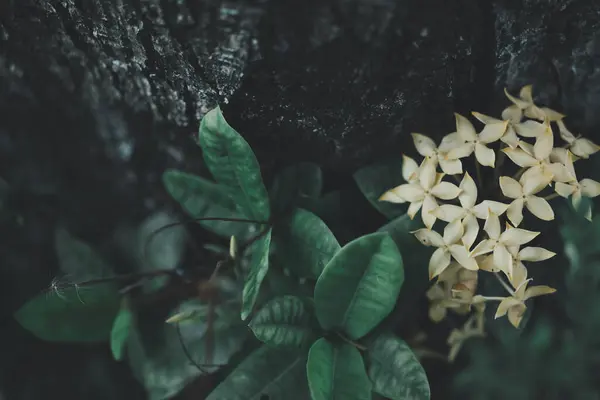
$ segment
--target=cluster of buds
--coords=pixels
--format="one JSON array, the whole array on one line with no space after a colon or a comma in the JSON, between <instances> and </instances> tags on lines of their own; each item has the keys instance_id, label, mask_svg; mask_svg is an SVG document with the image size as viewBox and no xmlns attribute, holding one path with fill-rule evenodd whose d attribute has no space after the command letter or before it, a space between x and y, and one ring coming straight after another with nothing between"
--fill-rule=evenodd
<instances>
[{"instance_id":1,"label":"cluster of buds","mask_svg":"<svg viewBox=\"0 0 600 400\"><path fill-rule=\"evenodd\" d=\"M600 149L596 144L569 131L563 121L565 116L549 108L537 106L533 101L531 84L522 88L518 98L505 92L512 105L504 109L499 119L473 111L472 115L484 125L479 133L467 117L455 113L456 131L445 136L438 145L427 136L417 133L412 134L416 150L424 159L419 163L404 154L402 172L405 183L384 193L379 200L397 203L410 203L407 212L411 219L420 214L425 228L413 232L420 242L435 249L429 262L429 277L437 280L427 293L430 303L430 318L438 322L445 317L448 309L466 315L474 305L484 307L484 302L500 301L495 318L507 315L511 324L518 327L526 309L525 301L533 297L552 293L556 290L547 286L532 286L525 263L543 261L553 257L555 253L540 247L526 246L541 233L521 228L524 210L541 220L549 221L554 219L554 212L548 200L560 196L569 198L577 207L582 197L597 197L600 193L600 183L590 179L578 180L574 167L574 161L587 158ZM493 273L506 290L507 297L488 297L476 294L479 271ZM493 168L503 199L478 199L482 189L481 166ZM502 176L500 170L507 158L518 167L513 176ZM463 161L474 154L476 182L468 172L463 170ZM446 223L440 234L433 229L438 219ZM555 130L565 143L562 147L555 147ZM545 196L541 193L548 189L555 192ZM456 183L448 182L447 176L452 177ZM591 209L586 214L591 219Z\"/></svg>"}]
</instances>

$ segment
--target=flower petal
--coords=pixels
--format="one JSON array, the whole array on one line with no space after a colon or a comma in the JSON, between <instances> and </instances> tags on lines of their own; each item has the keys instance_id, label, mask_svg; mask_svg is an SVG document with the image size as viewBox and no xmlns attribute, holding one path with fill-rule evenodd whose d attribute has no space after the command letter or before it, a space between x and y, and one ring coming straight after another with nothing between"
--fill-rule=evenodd
<instances>
[{"instance_id":1,"label":"flower petal","mask_svg":"<svg viewBox=\"0 0 600 400\"><path fill-rule=\"evenodd\" d=\"M432 230L423 228L416 231L412 232L419 241L426 246L442 247L445 245L443 237L438 233Z\"/></svg>"},{"instance_id":2,"label":"flower petal","mask_svg":"<svg viewBox=\"0 0 600 400\"><path fill-rule=\"evenodd\" d=\"M419 181L422 188L427 190L431 189L434 185L437 177L436 168L436 163L430 158L426 158L423 162L420 168L419 175Z\"/></svg>"},{"instance_id":3,"label":"flower petal","mask_svg":"<svg viewBox=\"0 0 600 400\"><path fill-rule=\"evenodd\" d=\"M522 282L526 280L528 272L526 268L522 262L518 261L513 266L513 276L511 280L510 278L510 281L513 286L517 286Z\"/></svg>"},{"instance_id":4,"label":"flower petal","mask_svg":"<svg viewBox=\"0 0 600 400\"><path fill-rule=\"evenodd\" d=\"M498 318L506 315L509 309L519 304L521 304L521 301L517 299L511 298L513 297L508 297L501 301L499 305L496 313L494 318L496 319Z\"/></svg>"},{"instance_id":5,"label":"flower petal","mask_svg":"<svg viewBox=\"0 0 600 400\"><path fill-rule=\"evenodd\" d=\"M449 252L444 248L439 248L434 251L431 257L429 263L429 276L430 280L434 278L443 272L450 264L451 258Z\"/></svg>"},{"instance_id":6,"label":"flower petal","mask_svg":"<svg viewBox=\"0 0 600 400\"><path fill-rule=\"evenodd\" d=\"M539 162L535 158L523 150L518 148L514 149L507 148L502 150L515 164L521 167L531 167L537 164Z\"/></svg>"},{"instance_id":7,"label":"flower petal","mask_svg":"<svg viewBox=\"0 0 600 400\"><path fill-rule=\"evenodd\" d=\"M509 145L510 148L514 149L518 147L520 140L517 135L512 125L509 125L505 133L500 140L506 144Z\"/></svg>"},{"instance_id":8,"label":"flower petal","mask_svg":"<svg viewBox=\"0 0 600 400\"><path fill-rule=\"evenodd\" d=\"M556 193L563 197L567 198L574 193L576 189L573 185L567 184L561 182L557 182L554 187Z\"/></svg>"},{"instance_id":9,"label":"flower petal","mask_svg":"<svg viewBox=\"0 0 600 400\"><path fill-rule=\"evenodd\" d=\"M510 221L515 227L519 225L523 221L523 216L524 198L518 198L511 203L508 207L507 212L507 216Z\"/></svg>"},{"instance_id":10,"label":"flower petal","mask_svg":"<svg viewBox=\"0 0 600 400\"><path fill-rule=\"evenodd\" d=\"M522 320L524 314L526 310L526 306L523 304L518 304L508 310L508 318L510 323L516 328L518 328Z\"/></svg>"},{"instance_id":11,"label":"flower petal","mask_svg":"<svg viewBox=\"0 0 600 400\"><path fill-rule=\"evenodd\" d=\"M575 174L571 174L566 166L559 163L551 163L544 166L548 175L548 173L552 175L552 179L556 182L569 182L576 179Z\"/></svg>"},{"instance_id":12,"label":"flower petal","mask_svg":"<svg viewBox=\"0 0 600 400\"><path fill-rule=\"evenodd\" d=\"M489 210L488 211L488 216L484 226L484 230L488 235L492 239L499 239L501 233L501 229L500 222L498 216Z\"/></svg>"},{"instance_id":13,"label":"flower petal","mask_svg":"<svg viewBox=\"0 0 600 400\"><path fill-rule=\"evenodd\" d=\"M406 182L412 183L416 181L418 177L419 167L416 161L410 157L403 155L402 158L402 175Z\"/></svg>"},{"instance_id":14,"label":"flower petal","mask_svg":"<svg viewBox=\"0 0 600 400\"><path fill-rule=\"evenodd\" d=\"M474 243L479 233L479 224L475 216L469 213L462 222L464 228L464 232L462 236L462 242L469 251Z\"/></svg>"},{"instance_id":15,"label":"flower petal","mask_svg":"<svg viewBox=\"0 0 600 400\"><path fill-rule=\"evenodd\" d=\"M430 138L422 134L418 133L411 133L413 140L416 149L419 154L425 157L431 157L436 154L437 148L435 142Z\"/></svg>"},{"instance_id":16,"label":"flower petal","mask_svg":"<svg viewBox=\"0 0 600 400\"><path fill-rule=\"evenodd\" d=\"M528 195L532 195L537 193L549 185L553 178L553 175L543 170L536 170L540 173L535 173L523 174L520 180L523 190L523 194Z\"/></svg>"},{"instance_id":17,"label":"flower petal","mask_svg":"<svg viewBox=\"0 0 600 400\"><path fill-rule=\"evenodd\" d=\"M512 122L513 123L519 123L521 120L523 115L522 110L521 108L516 105L511 105L503 110L501 114L501 118L504 120L508 120Z\"/></svg>"},{"instance_id":18,"label":"flower petal","mask_svg":"<svg viewBox=\"0 0 600 400\"><path fill-rule=\"evenodd\" d=\"M513 125L517 135L528 138L536 138L545 132L546 128L545 124L532 120L528 120L521 123Z\"/></svg>"},{"instance_id":19,"label":"flower petal","mask_svg":"<svg viewBox=\"0 0 600 400\"><path fill-rule=\"evenodd\" d=\"M526 101L513 96L509 94L506 88L504 90L505 94L510 101L521 110L527 108L530 104L530 103Z\"/></svg>"},{"instance_id":20,"label":"flower petal","mask_svg":"<svg viewBox=\"0 0 600 400\"><path fill-rule=\"evenodd\" d=\"M475 129L470 121L465 117L455 112L456 126L456 131L461 138L466 141L477 141L477 134Z\"/></svg>"},{"instance_id":21,"label":"flower petal","mask_svg":"<svg viewBox=\"0 0 600 400\"><path fill-rule=\"evenodd\" d=\"M457 245L455 244L448 247L452 256L457 262L465 268L469 270L475 271L479 269L475 258L470 255L468 250L462 245Z\"/></svg>"},{"instance_id":22,"label":"flower petal","mask_svg":"<svg viewBox=\"0 0 600 400\"><path fill-rule=\"evenodd\" d=\"M479 141L486 144L495 142L499 140L505 133L508 126L508 121L503 121L499 123L490 124L486 124L482 131L479 134Z\"/></svg>"},{"instance_id":23,"label":"flower petal","mask_svg":"<svg viewBox=\"0 0 600 400\"><path fill-rule=\"evenodd\" d=\"M554 137L550 128L549 124L545 124L545 131L538 136L534 145L534 157L538 160L544 160L549 157L551 153L554 146Z\"/></svg>"},{"instance_id":24,"label":"flower petal","mask_svg":"<svg viewBox=\"0 0 600 400\"><path fill-rule=\"evenodd\" d=\"M443 237L444 243L447 245L454 244L459 241L462 237L464 233L464 228L460 220L457 220L451 223L450 223L445 227Z\"/></svg>"},{"instance_id":25,"label":"flower petal","mask_svg":"<svg viewBox=\"0 0 600 400\"><path fill-rule=\"evenodd\" d=\"M461 206L466 209L470 209L475 205L477 198L478 192L476 184L468 172L465 173L459 187L461 191L460 195L458 196Z\"/></svg>"},{"instance_id":26,"label":"flower petal","mask_svg":"<svg viewBox=\"0 0 600 400\"><path fill-rule=\"evenodd\" d=\"M588 197L592 198L597 196L600 195L600 183L591 179L586 178L580 181L582 195Z\"/></svg>"},{"instance_id":27,"label":"flower petal","mask_svg":"<svg viewBox=\"0 0 600 400\"><path fill-rule=\"evenodd\" d=\"M418 201L416 202L412 202L409 206L407 213L412 221L414 218L421 208L423 203L423 201Z\"/></svg>"},{"instance_id":28,"label":"flower petal","mask_svg":"<svg viewBox=\"0 0 600 400\"><path fill-rule=\"evenodd\" d=\"M585 138L577 138L571 146L570 149L572 153L584 159L589 158L589 156L597 152L600 148L600 147L591 141Z\"/></svg>"},{"instance_id":29,"label":"flower petal","mask_svg":"<svg viewBox=\"0 0 600 400\"><path fill-rule=\"evenodd\" d=\"M380 196L378 200L381 201L385 201L395 203L404 203L408 201L404 199L405 198L399 196L393 189L387 191Z\"/></svg>"},{"instance_id":30,"label":"flower petal","mask_svg":"<svg viewBox=\"0 0 600 400\"><path fill-rule=\"evenodd\" d=\"M556 292L556 289L550 287L545 285L540 285L538 286L532 286L527 288L523 299L524 301L533 297L549 294Z\"/></svg>"},{"instance_id":31,"label":"flower petal","mask_svg":"<svg viewBox=\"0 0 600 400\"><path fill-rule=\"evenodd\" d=\"M433 215L437 218L446 222L453 222L458 219L462 219L467 213L465 209L461 207L454 205L448 204L444 204L432 211Z\"/></svg>"},{"instance_id":32,"label":"flower petal","mask_svg":"<svg viewBox=\"0 0 600 400\"><path fill-rule=\"evenodd\" d=\"M431 229L435 223L436 219L435 215L432 214L432 211L436 209L438 205L435 199L432 195L427 195L424 200L421 212L421 216L424 224L427 228Z\"/></svg>"},{"instance_id":33,"label":"flower petal","mask_svg":"<svg viewBox=\"0 0 600 400\"><path fill-rule=\"evenodd\" d=\"M529 261L533 262L542 261L549 259L556 255L556 253L550 251L540 247L525 247L519 251L519 258L523 261Z\"/></svg>"},{"instance_id":34,"label":"flower petal","mask_svg":"<svg viewBox=\"0 0 600 400\"><path fill-rule=\"evenodd\" d=\"M450 159L459 159L467 157L471 155L475 149L475 142L463 142L463 143L447 152L447 157Z\"/></svg>"},{"instance_id":35,"label":"flower petal","mask_svg":"<svg viewBox=\"0 0 600 400\"><path fill-rule=\"evenodd\" d=\"M555 216L553 210L548 201L543 198L533 195L527 196L526 205L527 209L534 215L538 218L542 220L547 221L553 220Z\"/></svg>"},{"instance_id":36,"label":"flower petal","mask_svg":"<svg viewBox=\"0 0 600 400\"><path fill-rule=\"evenodd\" d=\"M439 155L438 160L439 164L442 170L445 173L449 175L454 175L461 174L463 171L462 166L462 162L458 159L448 159L447 155Z\"/></svg>"},{"instance_id":37,"label":"flower petal","mask_svg":"<svg viewBox=\"0 0 600 400\"><path fill-rule=\"evenodd\" d=\"M487 219L488 210L497 215L502 215L507 209L509 205L500 202L489 200L485 200L480 203L471 209L472 213L479 219Z\"/></svg>"},{"instance_id":38,"label":"flower petal","mask_svg":"<svg viewBox=\"0 0 600 400\"><path fill-rule=\"evenodd\" d=\"M493 260L493 254L489 255L480 256L482 260L478 260L478 264L481 270L483 270L489 272L497 272L498 270L499 269L495 267Z\"/></svg>"},{"instance_id":39,"label":"flower petal","mask_svg":"<svg viewBox=\"0 0 600 400\"><path fill-rule=\"evenodd\" d=\"M460 137L457 132L453 132L443 137L438 149L439 152L446 153L453 149L458 147L466 142Z\"/></svg>"},{"instance_id":40,"label":"flower petal","mask_svg":"<svg viewBox=\"0 0 600 400\"><path fill-rule=\"evenodd\" d=\"M387 192L380 198L381 200L390 201L390 200L383 199L384 195L387 198L392 198L392 196L402 199L409 202L415 202L423 200L425 196L425 192L421 186L417 184L403 184L392 189Z\"/></svg>"},{"instance_id":41,"label":"flower petal","mask_svg":"<svg viewBox=\"0 0 600 400\"><path fill-rule=\"evenodd\" d=\"M495 152L479 142L475 144L475 153L476 159L481 165L490 167L494 167L495 161Z\"/></svg>"},{"instance_id":42,"label":"flower petal","mask_svg":"<svg viewBox=\"0 0 600 400\"><path fill-rule=\"evenodd\" d=\"M493 259L495 267L504 272L506 276L510 279L512 278L513 270L513 259L511 255L503 244L499 244L494 248L493 255Z\"/></svg>"},{"instance_id":43,"label":"flower petal","mask_svg":"<svg viewBox=\"0 0 600 400\"><path fill-rule=\"evenodd\" d=\"M520 198L523 194L523 190L521 184L513 178L506 176L500 176L499 181L501 190L504 195L509 198L514 199Z\"/></svg>"},{"instance_id":44,"label":"flower petal","mask_svg":"<svg viewBox=\"0 0 600 400\"><path fill-rule=\"evenodd\" d=\"M538 236L541 232L535 232L522 229L518 228L509 228L502 233L500 237L500 242L507 246L517 246L525 244L529 242Z\"/></svg>"},{"instance_id":45,"label":"flower petal","mask_svg":"<svg viewBox=\"0 0 600 400\"><path fill-rule=\"evenodd\" d=\"M461 193L461 189L455 185L449 182L441 182L435 186L431 190L431 194L436 197L444 200L448 200L455 199Z\"/></svg>"}]
</instances>

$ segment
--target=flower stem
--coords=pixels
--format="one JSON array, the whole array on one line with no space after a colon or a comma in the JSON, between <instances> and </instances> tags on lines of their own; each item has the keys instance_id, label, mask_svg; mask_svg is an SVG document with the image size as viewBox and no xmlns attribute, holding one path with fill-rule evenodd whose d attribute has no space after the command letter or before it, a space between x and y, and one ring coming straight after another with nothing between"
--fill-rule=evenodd
<instances>
[{"instance_id":1,"label":"flower stem","mask_svg":"<svg viewBox=\"0 0 600 400\"><path fill-rule=\"evenodd\" d=\"M559 195L558 193L553 193L543 198L546 200L551 200L560 196Z\"/></svg>"},{"instance_id":2,"label":"flower stem","mask_svg":"<svg viewBox=\"0 0 600 400\"><path fill-rule=\"evenodd\" d=\"M497 272L494 272L494 275L496 278L500 283L507 291L512 297L515 293L504 281Z\"/></svg>"}]
</instances>

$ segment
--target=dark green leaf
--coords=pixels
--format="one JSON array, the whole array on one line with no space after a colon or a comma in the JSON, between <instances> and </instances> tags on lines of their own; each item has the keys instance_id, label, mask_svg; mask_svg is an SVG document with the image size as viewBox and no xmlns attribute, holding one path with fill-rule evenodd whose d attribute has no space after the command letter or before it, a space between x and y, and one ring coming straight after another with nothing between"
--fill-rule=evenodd
<instances>
[{"instance_id":1,"label":"dark green leaf","mask_svg":"<svg viewBox=\"0 0 600 400\"><path fill-rule=\"evenodd\" d=\"M120 295L116 286L111 283L103 283L81 288L72 286L55 293L43 293L30 300L15 313L16 320L26 329L42 340L57 342L100 342L109 341L113 322L120 308Z\"/></svg>"},{"instance_id":2,"label":"dark green leaf","mask_svg":"<svg viewBox=\"0 0 600 400\"><path fill-rule=\"evenodd\" d=\"M301 207L313 213L323 220L326 221L338 221L342 218L341 205L341 191L333 191L326 194L320 198L316 199L310 198L305 198L301 203Z\"/></svg>"},{"instance_id":3,"label":"dark green leaf","mask_svg":"<svg viewBox=\"0 0 600 400\"><path fill-rule=\"evenodd\" d=\"M121 307L115 319L112 327L110 345L113 356L115 360L122 360L124 349L128 339L133 317L132 313L126 302L123 302Z\"/></svg>"},{"instance_id":4,"label":"dark green leaf","mask_svg":"<svg viewBox=\"0 0 600 400\"><path fill-rule=\"evenodd\" d=\"M294 296L282 296L274 299L270 301L258 311L249 324L256 337L263 342L270 345L278 345L301 346L312 334L310 323L311 312L303 300Z\"/></svg>"},{"instance_id":5,"label":"dark green leaf","mask_svg":"<svg viewBox=\"0 0 600 400\"><path fill-rule=\"evenodd\" d=\"M317 281L314 295L317 319L325 330L342 329L353 340L359 339L370 331L384 319L393 309L404 280L402 257L391 237L386 233L374 233L356 239L345 246L332 258Z\"/></svg>"},{"instance_id":6,"label":"dark green leaf","mask_svg":"<svg viewBox=\"0 0 600 400\"><path fill-rule=\"evenodd\" d=\"M244 216L250 219L261 221L267 221L270 216L269 200L267 191L263 183L259 164L247 141L226 122L220 108L216 107L205 115L201 122L199 134L199 143L202 148L204 159L208 168L217 182L227 188L229 194Z\"/></svg>"},{"instance_id":7,"label":"dark green leaf","mask_svg":"<svg viewBox=\"0 0 600 400\"><path fill-rule=\"evenodd\" d=\"M271 229L269 232L259 239L252 248L251 258L248 275L246 278L243 293L243 302L241 316L242 320L245 320L252 312L260 290L261 285L269 269L269 258L271 238Z\"/></svg>"},{"instance_id":8,"label":"dark green leaf","mask_svg":"<svg viewBox=\"0 0 600 400\"><path fill-rule=\"evenodd\" d=\"M411 232L424 227L420 218L411 219L406 214L396 218L380 228L378 232L388 232L396 244L402 255L405 275L405 283L398 299L399 308L394 314L395 324L401 324L407 321L413 320L420 309L416 305L418 301L423 298L425 292L430 284L428 276L428 268L429 260L433 251L431 247L427 247L420 243Z\"/></svg>"},{"instance_id":9,"label":"dark green leaf","mask_svg":"<svg viewBox=\"0 0 600 400\"><path fill-rule=\"evenodd\" d=\"M362 357L355 347L346 343L332 344L322 337L314 343L310 348L307 365L307 374L312 400L328 400L332 399L359 400L371 399L371 383L367 375Z\"/></svg>"},{"instance_id":10,"label":"dark green leaf","mask_svg":"<svg viewBox=\"0 0 600 400\"><path fill-rule=\"evenodd\" d=\"M297 349L285 349L263 345L244 360L205 400L308 400L309 396L306 374L306 353Z\"/></svg>"},{"instance_id":11,"label":"dark green leaf","mask_svg":"<svg viewBox=\"0 0 600 400\"><path fill-rule=\"evenodd\" d=\"M301 209L296 209L293 214L275 229L274 241L276 245L276 258L280 260L280 264L294 272L297 276L317 279L327 263L340 248L339 244L331 231L324 222L311 212Z\"/></svg>"},{"instance_id":12,"label":"dark green leaf","mask_svg":"<svg viewBox=\"0 0 600 400\"><path fill-rule=\"evenodd\" d=\"M379 201L379 197L388 190L404 183L402 176L402 161L400 157L395 159L382 162L360 169L354 175L354 179L362 193L377 210L390 219L406 213L406 205L387 202Z\"/></svg>"},{"instance_id":13,"label":"dark green leaf","mask_svg":"<svg viewBox=\"0 0 600 400\"><path fill-rule=\"evenodd\" d=\"M367 353L368 373L373 385L373 390L378 393L392 400L415 399L413 400L430 399L430 389L425 371L408 345L401 339L391 334L382 334L369 344L369 349Z\"/></svg>"},{"instance_id":14,"label":"dark green leaf","mask_svg":"<svg viewBox=\"0 0 600 400\"><path fill-rule=\"evenodd\" d=\"M318 165L311 163L299 163L286 168L276 175L273 185L269 191L273 213L277 215L288 210L292 210L300 205L302 200L319 198L322 190L322 171Z\"/></svg>"},{"instance_id":15,"label":"dark green leaf","mask_svg":"<svg viewBox=\"0 0 600 400\"><path fill-rule=\"evenodd\" d=\"M163 183L168 193L177 201L190 217L195 218L243 218L232 199L229 197L227 189L218 184L198 176L180 171L171 169L163 172ZM198 221L201 226L221 236L229 237L231 236L244 237L249 228L249 223L214 220L216 221Z\"/></svg>"},{"instance_id":16,"label":"dark green leaf","mask_svg":"<svg viewBox=\"0 0 600 400\"><path fill-rule=\"evenodd\" d=\"M55 246L60 270L67 275L70 282L78 283L87 280L99 278L104 278L113 275L112 269L93 248L86 243L78 239L62 228L58 228L55 232Z\"/></svg>"}]
</instances>

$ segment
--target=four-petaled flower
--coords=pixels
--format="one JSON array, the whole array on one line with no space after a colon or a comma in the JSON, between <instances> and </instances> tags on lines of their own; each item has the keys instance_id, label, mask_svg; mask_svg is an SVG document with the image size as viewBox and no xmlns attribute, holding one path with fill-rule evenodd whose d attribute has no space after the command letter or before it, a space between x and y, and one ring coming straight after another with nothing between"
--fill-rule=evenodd
<instances>
[{"instance_id":1,"label":"four-petaled flower","mask_svg":"<svg viewBox=\"0 0 600 400\"><path fill-rule=\"evenodd\" d=\"M440 174L436 173L436 165L429 159L425 159L418 172L419 176L419 180L412 183L403 184L383 194L380 199L385 201L396 202L397 198L411 203L408 209L407 213L411 219L422 209L422 218L424 223L427 228L431 229L436 221L436 217L431 212L438 207L437 198L444 200L450 200L455 198L460 194L460 189L455 185L451 183L442 181L444 174Z\"/></svg>"},{"instance_id":2,"label":"four-petaled flower","mask_svg":"<svg viewBox=\"0 0 600 400\"><path fill-rule=\"evenodd\" d=\"M403 154L402 172L402 176L406 182L411 183L417 183L419 179L419 167L415 160ZM399 196L392 190L387 190L384 194L380 196L379 201L386 201L396 203L404 203L408 201Z\"/></svg>"},{"instance_id":3,"label":"four-petaled flower","mask_svg":"<svg viewBox=\"0 0 600 400\"><path fill-rule=\"evenodd\" d=\"M530 262L535 262L544 261L553 257L557 254L555 253L540 247L526 247L520 250L518 246L508 248L513 258L513 276L511 282L515 288L520 283L526 280L528 273L523 261Z\"/></svg>"},{"instance_id":4,"label":"four-petaled flower","mask_svg":"<svg viewBox=\"0 0 600 400\"><path fill-rule=\"evenodd\" d=\"M465 232L461 240L469 250L472 247L479 233L479 225L477 218L485 220L488 215L488 210L492 210L495 214L500 215L506 211L508 205L498 202L489 200L485 200L476 205L478 193L477 186L467 171L464 175L459 187L462 190L458 197L461 206L446 204L440 206L432 212L439 219L450 223L458 220L462 220Z\"/></svg>"},{"instance_id":5,"label":"four-petaled flower","mask_svg":"<svg viewBox=\"0 0 600 400\"><path fill-rule=\"evenodd\" d=\"M470 256L468 251L464 245L456 243L462 238L464 231L462 223L458 220L449 224L445 227L443 236L433 230L427 229L420 229L412 233L426 246L432 246L437 248L432 255L429 264L429 277L432 279L440 274L450 265L452 258L465 268L471 270L478 270L478 265L474 258Z\"/></svg>"},{"instance_id":6,"label":"four-petaled flower","mask_svg":"<svg viewBox=\"0 0 600 400\"><path fill-rule=\"evenodd\" d=\"M448 157L452 159L468 157L474 152L477 160L480 164L485 166L494 167L495 163L495 152L486 145L497 141L503 136L508 124L507 120L501 123L486 125L482 131L478 134L470 121L465 117L455 112L457 141L448 145L453 147L448 153Z\"/></svg>"},{"instance_id":7,"label":"four-petaled flower","mask_svg":"<svg viewBox=\"0 0 600 400\"><path fill-rule=\"evenodd\" d=\"M449 175L461 174L463 172L461 161L457 158L449 158L448 153L452 148L451 144L443 141L438 148L432 139L422 134L416 133L412 133L413 141L418 153L423 156L428 158L434 163L439 165L443 172Z\"/></svg>"},{"instance_id":8,"label":"four-petaled flower","mask_svg":"<svg viewBox=\"0 0 600 400\"><path fill-rule=\"evenodd\" d=\"M489 238L479 243L471 252L471 257L474 257L492 252L493 254L493 266L505 273L508 278L512 280L513 270L513 258L508 249L510 247L519 246L529 242L539 235L539 232L535 232L513 227L507 224L507 228L502 233L498 216L492 212L490 212L484 227L484 231L488 234Z\"/></svg>"},{"instance_id":9,"label":"four-petaled flower","mask_svg":"<svg viewBox=\"0 0 600 400\"><path fill-rule=\"evenodd\" d=\"M514 327L518 328L527 307L525 303L528 299L542 295L554 293L556 289L543 285L527 287L529 282L533 279L526 279L518 284L512 296L503 298L498 307L495 317L496 319L508 314L508 318L510 322Z\"/></svg>"},{"instance_id":10,"label":"four-petaled flower","mask_svg":"<svg viewBox=\"0 0 600 400\"><path fill-rule=\"evenodd\" d=\"M546 107L540 107L536 105L533 100L532 89L533 89L532 85L527 85L520 90L518 98L509 94L506 88L504 90L506 96L513 104L505 109L501 116L504 118L509 116L513 118L517 116L521 117L524 113L525 117L541 120L558 121L565 117L563 114Z\"/></svg>"},{"instance_id":11,"label":"four-petaled flower","mask_svg":"<svg viewBox=\"0 0 600 400\"><path fill-rule=\"evenodd\" d=\"M556 193L565 198L571 197L572 204L576 207L578 207L583 196L590 198L597 197L600 193L600 183L591 179L583 179L579 182L577 179L573 163L572 156L569 151L566 162L566 167L573 179L567 183L559 182L555 183L555 189ZM590 219L592 215L587 215L588 219ZM587 213L590 214L592 210L588 210Z\"/></svg>"},{"instance_id":12,"label":"four-petaled flower","mask_svg":"<svg viewBox=\"0 0 600 400\"><path fill-rule=\"evenodd\" d=\"M549 203L543 198L535 195L546 187L551 177L547 178L541 175L528 175L521 178L520 182L510 177L502 176L499 181L502 192L506 197L513 199L507 210L507 216L513 225L517 226L522 222L523 216L523 208L525 205L531 213L540 219L548 221L554 219L554 213Z\"/></svg>"},{"instance_id":13,"label":"four-petaled flower","mask_svg":"<svg viewBox=\"0 0 600 400\"><path fill-rule=\"evenodd\" d=\"M557 182L566 182L572 179L572 178L563 164L556 162L551 162L549 158L552 152L554 141L553 134L549 123L545 123L545 131L538 136L533 147L527 146L527 143L521 143L520 148L513 149L507 148L502 150L513 162L519 166L528 169L522 174L523 178L533 175L548 177Z\"/></svg>"},{"instance_id":14,"label":"four-petaled flower","mask_svg":"<svg viewBox=\"0 0 600 400\"><path fill-rule=\"evenodd\" d=\"M595 153L600 150L600 146L597 145L588 139L584 138L580 136L576 136L568 130L563 121L557 121L561 138L567 142L569 150L574 154L579 157L586 159L591 155Z\"/></svg>"}]
</instances>

